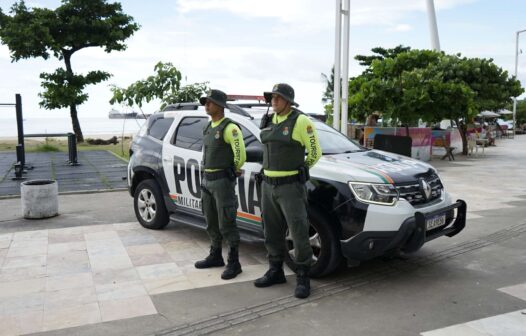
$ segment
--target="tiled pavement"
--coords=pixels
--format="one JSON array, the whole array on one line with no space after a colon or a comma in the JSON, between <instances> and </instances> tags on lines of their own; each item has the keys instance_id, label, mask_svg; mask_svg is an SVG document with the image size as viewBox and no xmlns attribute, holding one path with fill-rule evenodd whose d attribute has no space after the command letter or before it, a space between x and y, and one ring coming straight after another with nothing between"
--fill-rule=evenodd
<instances>
[{"instance_id":1,"label":"tiled pavement","mask_svg":"<svg viewBox=\"0 0 526 336\"><path fill-rule=\"evenodd\" d=\"M261 275L267 269L264 248L260 245L243 244L241 258L243 273L235 279L227 282L220 279L222 268L207 270L198 270L193 267L194 261L208 254L208 243L198 231L181 227L170 230L152 231L141 228L138 223L126 223L10 233L0 235L0 335L20 334L51 330L153 314L158 313L149 295L251 280Z\"/></svg>"},{"instance_id":2,"label":"tiled pavement","mask_svg":"<svg viewBox=\"0 0 526 336\"><path fill-rule=\"evenodd\" d=\"M208 241L204 232L181 226L171 226L163 231L152 231L141 228L138 223L122 223L16 232L0 234L0 335L19 334L55 330L76 326L85 326L107 321L115 321L127 318L157 314L152 295L252 280L266 270L265 251L262 245L242 244L241 260L244 271L237 279L227 282L220 279L222 269L196 270L192 265L195 260L207 254ZM524 184L516 182L526 179L526 170L521 168L522 159L518 148L522 148L525 138L518 142L510 142L506 148L489 148L484 157L448 162L440 161L432 163L438 167L449 190L454 196L466 199L468 203L468 218L475 219L492 214L481 210L497 211L508 208L526 192ZM475 335L510 335L483 326L497 325L511 327L518 322L520 329L524 327L522 310L423 333L427 336L438 336L467 330ZM526 300L524 278L508 282L500 291L521 299ZM435 247L445 246L450 241L442 240L434 243ZM475 228L470 226L465 234Z\"/></svg>"},{"instance_id":3,"label":"tiled pavement","mask_svg":"<svg viewBox=\"0 0 526 336\"><path fill-rule=\"evenodd\" d=\"M526 335L526 310L522 309L504 314L489 317L426 332L420 334L423 336L448 336L452 335L475 336L522 336ZM516 285L498 289L510 295L526 301L526 283Z\"/></svg>"}]
</instances>

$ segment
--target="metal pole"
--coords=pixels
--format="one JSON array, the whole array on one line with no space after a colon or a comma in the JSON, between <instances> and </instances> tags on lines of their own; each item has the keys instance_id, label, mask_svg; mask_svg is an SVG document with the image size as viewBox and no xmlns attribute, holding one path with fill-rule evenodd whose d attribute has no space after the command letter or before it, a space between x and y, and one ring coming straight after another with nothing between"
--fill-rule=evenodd
<instances>
[{"instance_id":1,"label":"metal pole","mask_svg":"<svg viewBox=\"0 0 526 336\"><path fill-rule=\"evenodd\" d=\"M440 44L439 40L437 24L436 17L434 2L433 0L427 0L427 6L428 18L431 40L432 48L437 51L440 51Z\"/></svg>"},{"instance_id":2,"label":"metal pole","mask_svg":"<svg viewBox=\"0 0 526 336\"><path fill-rule=\"evenodd\" d=\"M342 65L342 90L341 113L341 133L347 136L348 134L348 129L347 125L348 121L348 93L349 77L348 73L349 63L349 41L350 19L350 0L344 0L343 5L344 3L342 12L344 21L343 22L343 42Z\"/></svg>"},{"instance_id":3,"label":"metal pole","mask_svg":"<svg viewBox=\"0 0 526 336\"><path fill-rule=\"evenodd\" d=\"M516 40L515 61L515 67L514 71L515 79L516 79L518 80L517 75L518 77L518 54L519 50L518 48L519 38L519 34L526 31L526 30L516 31ZM517 97L513 97L513 116L512 133L512 137L515 138L516 118L516 113Z\"/></svg>"},{"instance_id":4,"label":"metal pole","mask_svg":"<svg viewBox=\"0 0 526 336\"><path fill-rule=\"evenodd\" d=\"M16 107L15 106L16 112L17 127L18 139L18 143L21 147L21 156L22 168L24 168L25 162L25 154L24 135L23 124L22 103L21 94L16 94L15 96L16 104L15 103Z\"/></svg>"},{"instance_id":5,"label":"metal pole","mask_svg":"<svg viewBox=\"0 0 526 336\"><path fill-rule=\"evenodd\" d=\"M333 101L333 128L339 129L340 120L339 116L340 110L340 87L341 79L340 81L341 53L341 0L336 0L336 6L335 29L335 50L334 73L334 78Z\"/></svg>"},{"instance_id":6,"label":"metal pole","mask_svg":"<svg viewBox=\"0 0 526 336\"><path fill-rule=\"evenodd\" d=\"M18 144L24 145L24 138L23 125L22 104L21 97L20 93L15 95L16 102L15 107L16 105L16 118L17 122L18 140Z\"/></svg>"}]
</instances>

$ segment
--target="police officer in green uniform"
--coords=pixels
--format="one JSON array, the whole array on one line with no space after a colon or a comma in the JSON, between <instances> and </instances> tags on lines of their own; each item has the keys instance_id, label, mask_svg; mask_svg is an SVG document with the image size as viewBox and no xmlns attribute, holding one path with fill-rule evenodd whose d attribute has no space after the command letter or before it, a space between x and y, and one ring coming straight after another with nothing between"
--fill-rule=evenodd
<instances>
[{"instance_id":1,"label":"police officer in green uniform","mask_svg":"<svg viewBox=\"0 0 526 336\"><path fill-rule=\"evenodd\" d=\"M262 216L264 225L265 241L270 266L268 271L254 282L256 287L265 287L286 282L283 267L283 263L286 253L285 236L287 227L294 243L297 280L295 292L296 298L307 298L310 294L310 285L309 272L312 259L312 249L309 243L309 225L307 217L307 200L305 184L309 177L308 171L321 157L321 151L316 130L312 122L307 116L292 108L299 105L294 102L294 89L288 84L281 83L274 85L272 92L263 92L267 102L271 102L274 113L263 118L261 129L261 140L264 145L262 196Z\"/></svg>"},{"instance_id":2,"label":"police officer in green uniform","mask_svg":"<svg viewBox=\"0 0 526 336\"><path fill-rule=\"evenodd\" d=\"M235 183L241 167L247 159L243 137L239 126L229 119L224 117L224 109L226 105L227 97L225 93L219 90L211 90L207 96L200 98L200 103L205 106L206 112L212 119L204 129L203 134L204 151L203 156L204 175L202 181L202 206L207 225L207 230L211 243L210 253L206 258L195 263L195 268L221 267L225 265L222 254L222 239L226 240L230 247L227 266L221 276L225 280L234 278L242 272L238 251L240 236L236 225L237 205L237 198L235 194Z\"/></svg>"}]
</instances>

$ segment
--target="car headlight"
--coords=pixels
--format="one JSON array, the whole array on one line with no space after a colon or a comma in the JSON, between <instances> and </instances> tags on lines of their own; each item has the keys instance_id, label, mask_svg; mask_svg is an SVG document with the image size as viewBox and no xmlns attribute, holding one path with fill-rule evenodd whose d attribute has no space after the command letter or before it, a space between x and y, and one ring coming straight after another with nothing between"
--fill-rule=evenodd
<instances>
[{"instance_id":1,"label":"car headlight","mask_svg":"<svg viewBox=\"0 0 526 336\"><path fill-rule=\"evenodd\" d=\"M382 205L394 205L397 201L399 197L398 191L393 185L389 184L378 184L359 182L349 182L350 189L358 200L365 203L379 204Z\"/></svg>"}]
</instances>

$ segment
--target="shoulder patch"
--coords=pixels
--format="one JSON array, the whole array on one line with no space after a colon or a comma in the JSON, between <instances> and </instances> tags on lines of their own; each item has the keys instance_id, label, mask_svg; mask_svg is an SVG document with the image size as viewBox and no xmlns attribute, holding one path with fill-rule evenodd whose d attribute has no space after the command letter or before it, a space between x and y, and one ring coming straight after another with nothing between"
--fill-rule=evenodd
<instances>
[{"instance_id":1,"label":"shoulder patch","mask_svg":"<svg viewBox=\"0 0 526 336\"><path fill-rule=\"evenodd\" d=\"M313 134L314 131L312 126L310 125L308 125L306 129L308 134L310 135Z\"/></svg>"},{"instance_id":2,"label":"shoulder patch","mask_svg":"<svg viewBox=\"0 0 526 336\"><path fill-rule=\"evenodd\" d=\"M239 134L238 133L237 129L235 128L233 128L232 131L232 136L235 138L237 138Z\"/></svg>"}]
</instances>

